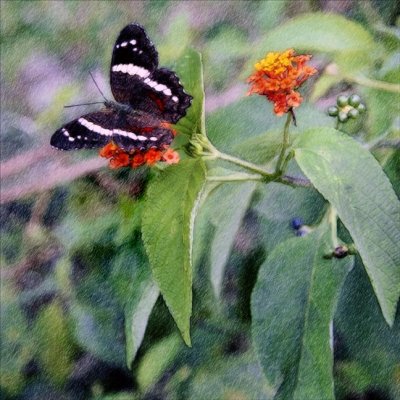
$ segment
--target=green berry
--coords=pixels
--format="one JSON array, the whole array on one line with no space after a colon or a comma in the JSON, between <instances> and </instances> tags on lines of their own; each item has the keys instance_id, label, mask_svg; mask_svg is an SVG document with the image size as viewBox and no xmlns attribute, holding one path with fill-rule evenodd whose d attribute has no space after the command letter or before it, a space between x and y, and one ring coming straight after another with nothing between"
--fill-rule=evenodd
<instances>
[{"instance_id":1,"label":"green berry","mask_svg":"<svg viewBox=\"0 0 400 400\"><path fill-rule=\"evenodd\" d=\"M338 114L338 108L336 106L333 106L329 107L327 111L329 116L336 117Z\"/></svg>"},{"instance_id":2,"label":"green berry","mask_svg":"<svg viewBox=\"0 0 400 400\"><path fill-rule=\"evenodd\" d=\"M362 103L360 103L357 107L358 112L361 114L363 114L366 110L366 106Z\"/></svg>"},{"instance_id":3,"label":"green berry","mask_svg":"<svg viewBox=\"0 0 400 400\"><path fill-rule=\"evenodd\" d=\"M347 122L348 118L348 116L346 112L342 111L340 111L338 115L338 120L342 123L343 123Z\"/></svg>"},{"instance_id":4,"label":"green berry","mask_svg":"<svg viewBox=\"0 0 400 400\"><path fill-rule=\"evenodd\" d=\"M346 107L344 106L348 105L348 96L342 95L341 95L337 97L337 105L342 108L342 107Z\"/></svg>"},{"instance_id":5,"label":"green berry","mask_svg":"<svg viewBox=\"0 0 400 400\"><path fill-rule=\"evenodd\" d=\"M360 112L356 109L354 108L350 110L347 115L348 115L349 118L356 119L358 117L359 113Z\"/></svg>"},{"instance_id":6,"label":"green berry","mask_svg":"<svg viewBox=\"0 0 400 400\"><path fill-rule=\"evenodd\" d=\"M350 96L349 101L348 100L349 105L354 106L352 107L357 107L359 106L361 102L361 97L356 94L352 94L354 95Z\"/></svg>"}]
</instances>

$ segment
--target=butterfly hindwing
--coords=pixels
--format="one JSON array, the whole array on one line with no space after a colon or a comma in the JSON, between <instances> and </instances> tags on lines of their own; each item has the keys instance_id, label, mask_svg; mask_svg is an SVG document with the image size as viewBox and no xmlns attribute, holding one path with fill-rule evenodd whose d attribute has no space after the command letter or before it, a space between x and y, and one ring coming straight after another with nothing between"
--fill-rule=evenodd
<instances>
[{"instance_id":1,"label":"butterfly hindwing","mask_svg":"<svg viewBox=\"0 0 400 400\"><path fill-rule=\"evenodd\" d=\"M116 113L110 110L105 110L84 115L81 117L68 123L54 133L51 138L50 144L57 149L66 150L73 150L77 149L102 147L110 141L113 133L113 129L117 121L117 117Z\"/></svg>"},{"instance_id":2,"label":"butterfly hindwing","mask_svg":"<svg viewBox=\"0 0 400 400\"><path fill-rule=\"evenodd\" d=\"M135 109L158 115L160 119L170 122L175 123L184 115L191 102L192 97L185 92L175 73L165 68L157 69L158 63L158 54L143 28L136 24L131 24L122 30L114 46L110 76L111 89L115 98L118 102L130 104Z\"/></svg>"},{"instance_id":3,"label":"butterfly hindwing","mask_svg":"<svg viewBox=\"0 0 400 400\"><path fill-rule=\"evenodd\" d=\"M64 150L70 150L101 147L112 141L116 143L119 147L127 151L139 150L145 151L153 147L160 149L170 144L173 138L172 130L166 125L162 124L160 120L151 116L135 116L110 110L107 110L85 115L65 125L53 134L51 141L51 146Z\"/></svg>"},{"instance_id":4,"label":"butterfly hindwing","mask_svg":"<svg viewBox=\"0 0 400 400\"><path fill-rule=\"evenodd\" d=\"M129 152L135 150L146 151L152 148L162 149L170 145L174 136L170 127L153 117L147 116L138 117L138 116L125 115L123 120L121 120L118 128L114 129L113 136L113 141L121 148Z\"/></svg>"}]
</instances>

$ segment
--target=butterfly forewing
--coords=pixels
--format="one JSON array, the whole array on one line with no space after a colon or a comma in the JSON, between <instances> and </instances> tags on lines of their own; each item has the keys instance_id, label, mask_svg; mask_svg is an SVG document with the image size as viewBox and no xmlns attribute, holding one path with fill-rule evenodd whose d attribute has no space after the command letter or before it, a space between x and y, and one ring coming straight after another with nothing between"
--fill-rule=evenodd
<instances>
[{"instance_id":1,"label":"butterfly forewing","mask_svg":"<svg viewBox=\"0 0 400 400\"><path fill-rule=\"evenodd\" d=\"M111 89L116 100L120 102L130 104L133 108L157 115L162 119L169 122L176 123L185 113L190 104L192 97L185 93L182 86L174 72L167 69L157 69L158 63L158 55L153 45L147 36L143 28L136 24L131 24L122 30L114 46L110 76Z\"/></svg>"}]
</instances>

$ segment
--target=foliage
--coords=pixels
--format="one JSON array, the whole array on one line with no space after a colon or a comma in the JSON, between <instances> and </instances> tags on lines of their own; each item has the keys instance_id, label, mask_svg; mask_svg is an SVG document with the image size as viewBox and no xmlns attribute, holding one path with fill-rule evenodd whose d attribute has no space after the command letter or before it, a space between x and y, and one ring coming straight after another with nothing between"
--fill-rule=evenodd
<instances>
[{"instance_id":1,"label":"foliage","mask_svg":"<svg viewBox=\"0 0 400 400\"><path fill-rule=\"evenodd\" d=\"M399 41L395 18L395 3L357 2L335 14L320 2L146 2L34 2L2 2L2 156L1 301L1 397L7 399L268 399L307 399L396 398L400 396L399 373L400 218L399 123ZM82 110L62 108L65 104L92 101L100 97L87 74L91 70L105 95L111 48L117 31L133 19L143 24L159 50L161 63L175 70L193 101L186 117L179 120L174 147L180 151L182 161L174 166L107 171L91 151L61 156L48 150L49 133ZM296 128L290 113L279 119L264 97L246 97L243 83L256 61L268 52L289 49L312 54L319 73L300 88L305 102L295 111ZM359 94L368 111L344 122L328 116L325 110L335 104L337 95Z\"/></svg>"}]
</instances>

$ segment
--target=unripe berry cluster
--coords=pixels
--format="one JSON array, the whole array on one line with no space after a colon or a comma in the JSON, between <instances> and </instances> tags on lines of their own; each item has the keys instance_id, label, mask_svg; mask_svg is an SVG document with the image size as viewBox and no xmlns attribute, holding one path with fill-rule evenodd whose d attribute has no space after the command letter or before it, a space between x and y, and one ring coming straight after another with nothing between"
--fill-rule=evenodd
<instances>
[{"instance_id":1,"label":"unripe berry cluster","mask_svg":"<svg viewBox=\"0 0 400 400\"><path fill-rule=\"evenodd\" d=\"M351 119L357 119L361 113L362 115L366 110L366 106L361 102L361 98L356 94L350 95L352 96L341 95L337 97L337 105L328 108L328 112L329 116L336 117L340 123L344 123Z\"/></svg>"}]
</instances>

